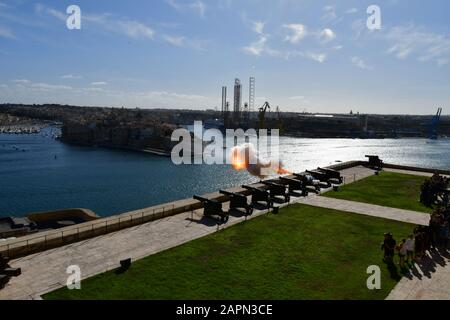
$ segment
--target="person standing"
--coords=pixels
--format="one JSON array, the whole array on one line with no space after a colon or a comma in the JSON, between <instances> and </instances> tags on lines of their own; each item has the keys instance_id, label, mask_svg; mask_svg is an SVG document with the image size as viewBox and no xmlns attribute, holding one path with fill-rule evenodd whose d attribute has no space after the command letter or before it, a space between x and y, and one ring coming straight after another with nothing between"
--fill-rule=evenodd
<instances>
[{"instance_id":1,"label":"person standing","mask_svg":"<svg viewBox=\"0 0 450 320\"><path fill-rule=\"evenodd\" d=\"M406 261L408 264L411 260L412 263L414 259L414 257L415 242L414 235L411 234L406 240L404 245L406 250Z\"/></svg>"},{"instance_id":2,"label":"person standing","mask_svg":"<svg viewBox=\"0 0 450 320\"><path fill-rule=\"evenodd\" d=\"M405 258L407 254L407 249L405 245L406 241L406 239L402 239L402 240L398 246L396 248L399 258L399 265L401 269L404 269L405 267Z\"/></svg>"},{"instance_id":3,"label":"person standing","mask_svg":"<svg viewBox=\"0 0 450 320\"><path fill-rule=\"evenodd\" d=\"M382 245L382 250L384 250L384 261L391 263L393 262L393 258L395 254L395 252L396 242L391 233L385 233L384 237L384 241Z\"/></svg>"}]
</instances>

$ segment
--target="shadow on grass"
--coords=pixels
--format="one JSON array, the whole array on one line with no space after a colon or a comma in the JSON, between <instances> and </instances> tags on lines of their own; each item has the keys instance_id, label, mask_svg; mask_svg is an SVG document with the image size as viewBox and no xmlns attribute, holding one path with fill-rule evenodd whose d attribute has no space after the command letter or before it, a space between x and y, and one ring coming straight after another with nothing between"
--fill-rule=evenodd
<instances>
[{"instance_id":1,"label":"shadow on grass","mask_svg":"<svg viewBox=\"0 0 450 320\"><path fill-rule=\"evenodd\" d=\"M398 271L398 269L394 262L390 261L385 261L386 264L389 272L390 273L390 277L394 280L398 282L402 277L402 276Z\"/></svg>"}]
</instances>

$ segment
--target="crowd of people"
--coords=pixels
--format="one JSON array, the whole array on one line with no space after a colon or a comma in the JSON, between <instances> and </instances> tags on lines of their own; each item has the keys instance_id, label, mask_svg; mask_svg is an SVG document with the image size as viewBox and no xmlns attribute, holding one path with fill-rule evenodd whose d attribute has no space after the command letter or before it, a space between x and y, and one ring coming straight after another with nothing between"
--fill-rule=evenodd
<instances>
[{"instance_id":1,"label":"crowd of people","mask_svg":"<svg viewBox=\"0 0 450 320\"><path fill-rule=\"evenodd\" d=\"M450 181L449 179L436 173L430 178L425 180L421 187L420 202L429 207L440 203L444 205L448 205L449 201L449 194L447 191Z\"/></svg>"},{"instance_id":2,"label":"crowd of people","mask_svg":"<svg viewBox=\"0 0 450 320\"><path fill-rule=\"evenodd\" d=\"M450 242L450 208L437 208L431 215L429 226L417 226L409 237L401 240L397 242L392 233L385 233L382 248L384 252L384 261L388 263L393 263L395 255L398 255L399 261L398 263L401 269L405 268L407 263L411 263L416 262L420 263L425 255L427 250L434 249L445 249L449 248Z\"/></svg>"}]
</instances>

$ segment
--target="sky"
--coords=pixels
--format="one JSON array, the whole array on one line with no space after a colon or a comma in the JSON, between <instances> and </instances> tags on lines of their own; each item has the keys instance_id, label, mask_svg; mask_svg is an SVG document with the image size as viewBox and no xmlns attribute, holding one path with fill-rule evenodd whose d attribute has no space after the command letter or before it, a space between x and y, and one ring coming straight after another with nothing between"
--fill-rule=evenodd
<instances>
[{"instance_id":1,"label":"sky","mask_svg":"<svg viewBox=\"0 0 450 320\"><path fill-rule=\"evenodd\" d=\"M332 1L310 0L114 0L54 1L0 0L0 103L54 103L93 106L157 108L221 109L221 86L228 86L230 102L235 77L243 82L243 100L248 102L248 83L251 76L256 78L256 109L266 101L284 111L336 113L433 114L439 106L444 108L443 114L450 114L450 0L348 0ZM66 11L71 4L81 8L81 29L68 29L67 20L71 14ZM371 4L380 7L381 29L368 29L367 21L371 14L366 11Z\"/></svg>"}]
</instances>

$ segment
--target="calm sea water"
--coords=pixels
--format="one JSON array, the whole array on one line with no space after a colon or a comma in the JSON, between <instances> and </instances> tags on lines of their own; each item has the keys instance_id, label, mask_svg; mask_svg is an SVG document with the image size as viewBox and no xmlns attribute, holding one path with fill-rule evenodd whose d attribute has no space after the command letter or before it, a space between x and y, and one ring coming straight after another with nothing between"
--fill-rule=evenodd
<instances>
[{"instance_id":1,"label":"calm sea water","mask_svg":"<svg viewBox=\"0 0 450 320\"><path fill-rule=\"evenodd\" d=\"M37 135L0 135L0 216L14 215L19 216L34 212L53 210L64 208L88 208L102 216L107 216L174 200L190 197L194 194L202 194L259 180L245 172L236 172L226 165L196 165L174 166L169 158L130 152L71 146L52 139L50 131L56 129L49 128ZM342 161L364 159L365 154L379 154L385 161L394 163L446 169L450 168L450 140L431 141L424 139L370 140L335 139L312 139L282 138L280 149L286 167L293 171L301 171Z\"/></svg>"}]
</instances>

